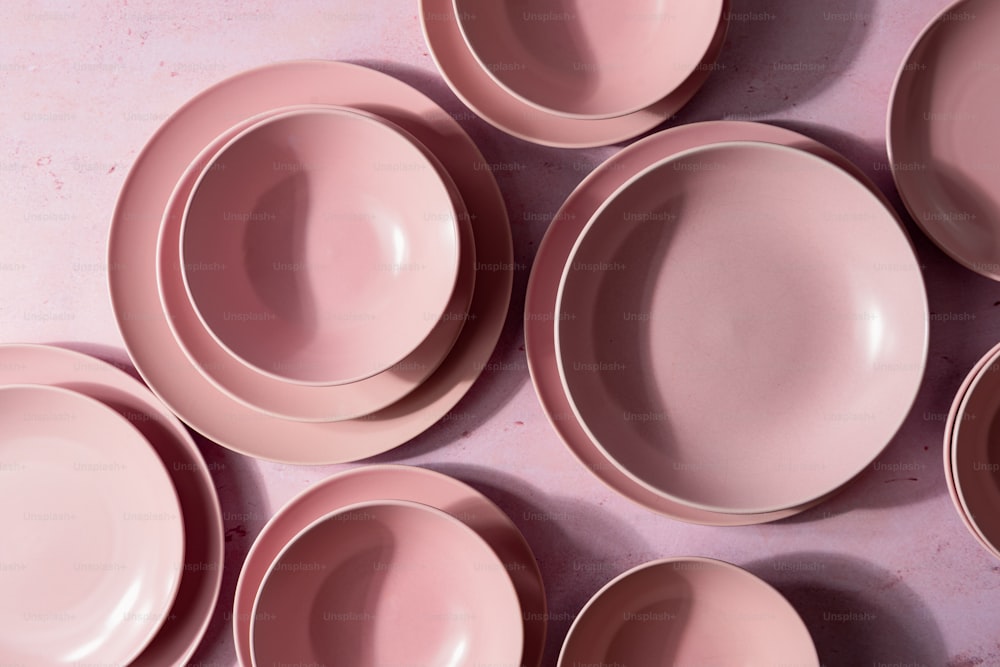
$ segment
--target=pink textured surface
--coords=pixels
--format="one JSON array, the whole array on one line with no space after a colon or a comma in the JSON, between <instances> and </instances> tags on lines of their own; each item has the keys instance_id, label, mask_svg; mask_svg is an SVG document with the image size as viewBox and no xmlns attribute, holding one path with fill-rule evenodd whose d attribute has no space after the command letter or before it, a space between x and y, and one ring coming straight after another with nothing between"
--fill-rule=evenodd
<instances>
[{"instance_id":1,"label":"pink textured surface","mask_svg":"<svg viewBox=\"0 0 1000 667\"><path fill-rule=\"evenodd\" d=\"M111 211L129 165L158 124L190 97L218 80L254 66L294 58L328 58L359 62L388 72L419 88L456 115L492 164L510 210L517 264L510 318L495 355L466 399L429 432L375 460L429 466L469 482L504 507L535 549L548 589L552 625L544 665L552 665L573 616L602 584L629 567L653 558L701 554L747 567L781 590L802 614L825 665L898 664L957 667L1000 664L1000 608L996 604L1000 565L966 532L948 497L941 464L941 435L950 402L969 367L1000 338L1000 286L949 261L903 214L924 268L932 313L930 359L923 387L903 429L881 457L841 494L806 513L780 523L742 528L688 526L653 514L612 493L572 458L544 418L527 377L520 318L530 261L550 218L567 193L615 147L577 151L542 148L508 137L478 120L455 99L435 71L420 34L416 3L403 0L160 3L124 1L20 3L6 11L0 53L0 187L0 341L61 343L122 363L126 360L108 300L105 248ZM701 92L671 123L723 118L769 120L801 131L841 150L876 181L902 213L890 176L884 146L884 118L892 80L915 35L948 3L943 0L831 0L820 4L793 0L733 0L731 30L717 69ZM228 562L220 606L193 665L235 665L229 626L233 587L244 554L266 519L295 492L345 466L301 468L257 462L204 442L223 504Z\"/></svg>"}]
</instances>

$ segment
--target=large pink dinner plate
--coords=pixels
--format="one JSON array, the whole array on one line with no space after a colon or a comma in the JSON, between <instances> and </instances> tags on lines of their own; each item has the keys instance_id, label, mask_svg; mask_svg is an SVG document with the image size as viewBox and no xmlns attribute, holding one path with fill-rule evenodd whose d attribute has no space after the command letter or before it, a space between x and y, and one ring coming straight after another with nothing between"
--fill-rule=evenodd
<instances>
[{"instance_id":1,"label":"large pink dinner plate","mask_svg":"<svg viewBox=\"0 0 1000 667\"><path fill-rule=\"evenodd\" d=\"M797 132L762 123L730 121L711 121L672 128L650 136L624 149L607 160L582 181L555 215L537 252L528 284L525 308L525 340L529 370L541 405L556 432L578 460L611 489L655 512L686 522L723 526L746 525L774 521L802 512L822 500L782 511L762 514L726 514L688 506L658 494L638 483L606 459L577 421L561 383L555 353L555 306L560 279L567 259L582 229L593 214L615 190L646 167L673 154L706 144L731 141L763 141L801 148L843 167L878 194L878 190L862 172L839 153Z\"/></svg>"},{"instance_id":2,"label":"large pink dinner plate","mask_svg":"<svg viewBox=\"0 0 1000 667\"><path fill-rule=\"evenodd\" d=\"M763 580L735 565L708 558L689 557L658 560L640 565L616 577L595 594L577 616L566 638L559 658L558 667L581 667L588 665L640 667L742 665L785 665L797 667L819 667L820 661L808 629L794 607L776 590Z\"/></svg>"},{"instance_id":3,"label":"large pink dinner plate","mask_svg":"<svg viewBox=\"0 0 1000 667\"><path fill-rule=\"evenodd\" d=\"M237 583L233 613L233 630L237 656L242 665L251 665L251 626L254 601L266 572L287 542L314 521L339 508L358 503L381 500L400 500L421 503L449 513L474 530L488 543L504 565L516 588L522 614L524 644L521 664L525 667L538 667L541 663L547 624L547 609L540 571L529 546L516 526L502 510L476 490L453 478L427 469L397 465L374 465L355 468L338 473L310 487L291 500L270 519L259 534L247 555Z\"/></svg>"},{"instance_id":4,"label":"large pink dinner plate","mask_svg":"<svg viewBox=\"0 0 1000 667\"><path fill-rule=\"evenodd\" d=\"M951 446L951 465L952 479L964 519L992 554L1000 558L1000 438L1000 359L994 355L982 365L964 395L956 417Z\"/></svg>"},{"instance_id":5,"label":"large pink dinner plate","mask_svg":"<svg viewBox=\"0 0 1000 667\"><path fill-rule=\"evenodd\" d=\"M140 654L163 624L179 588L184 551L184 533L178 497L163 462L138 430L118 412L85 394L60 387L22 384L0 386L0 525L4 533L3 566L0 570L0 656L12 663L62 665L127 663Z\"/></svg>"},{"instance_id":6,"label":"large pink dinner plate","mask_svg":"<svg viewBox=\"0 0 1000 667\"><path fill-rule=\"evenodd\" d=\"M145 437L163 461L179 498L185 534L183 571L177 595L165 621L153 640L131 664L135 667L183 666L187 664L201 641L212 617L221 587L224 549L223 528L221 509L209 468L187 430L147 388L126 373L105 362L77 352L52 346L24 344L0 344L0 384L40 384L62 387L82 393L101 401L129 420Z\"/></svg>"},{"instance_id":7,"label":"large pink dinner plate","mask_svg":"<svg viewBox=\"0 0 1000 667\"><path fill-rule=\"evenodd\" d=\"M564 117L530 106L512 95L498 84L479 64L468 48L456 18L453 0L420 0L419 8L422 28L430 53L447 84L458 98L484 120L500 130L527 141L555 147L576 148L602 146L629 140L667 121L689 101L705 82L724 44L728 26L728 20L720 21L713 39L700 66L670 94L652 105L627 115L595 120ZM726 1L723 11L724 16L730 4Z\"/></svg>"},{"instance_id":8,"label":"large pink dinner plate","mask_svg":"<svg viewBox=\"0 0 1000 667\"><path fill-rule=\"evenodd\" d=\"M920 270L910 242L891 210L862 183L829 161L796 148L758 141L709 144L674 155L643 170L610 196L581 233L565 266L557 302L556 343L561 377L579 422L611 461L643 485L678 502L717 512L762 514L800 506L831 493L864 469L887 445L907 416L921 381L927 352L927 302Z\"/></svg>"},{"instance_id":9,"label":"large pink dinner plate","mask_svg":"<svg viewBox=\"0 0 1000 667\"><path fill-rule=\"evenodd\" d=\"M323 665L327 667L382 667L394 665L453 665L519 667L523 648L523 627L518 597L502 562L482 537L456 517L428 505L400 500L376 500L341 507L314 521L289 541L272 563L260 587L254 605L251 635L253 667L283 667L287 665Z\"/></svg>"},{"instance_id":10,"label":"large pink dinner plate","mask_svg":"<svg viewBox=\"0 0 1000 667\"><path fill-rule=\"evenodd\" d=\"M919 226L944 252L968 268L995 280L1000 280L1000 130L997 124L1000 98L1000 5L993 0L960 0L947 7L924 29L907 55L895 80L887 118L887 143L892 172L903 202Z\"/></svg>"},{"instance_id":11,"label":"large pink dinner plate","mask_svg":"<svg viewBox=\"0 0 1000 667\"><path fill-rule=\"evenodd\" d=\"M956 392L946 420L943 439L943 464L946 483L950 497L963 524L982 546L999 558L1000 551L988 542L968 515L954 479L953 456L953 445L955 441L956 430L959 420L965 420L971 418L968 414L961 412L967 392L980 373L988 364L993 363L1000 357L1000 345L996 345L975 363Z\"/></svg>"},{"instance_id":12,"label":"large pink dinner plate","mask_svg":"<svg viewBox=\"0 0 1000 667\"><path fill-rule=\"evenodd\" d=\"M459 273L445 313L416 350L388 370L346 385L312 386L283 381L257 372L222 349L195 309L185 287L179 247L185 205L195 182L214 154L233 134L262 120L293 111L326 108L318 105L305 105L300 107L273 110L248 119L223 133L199 154L184 173L168 202L160 228L156 261L160 300L175 339L191 361L214 386L227 395L252 409L280 418L302 421L337 421L362 417L394 403L413 391L443 363L460 335L475 288L476 273L474 236L467 210L451 179L437 160L428 154L453 192L454 204L458 210L460 257ZM185 263L188 271L204 270L213 274L214 261Z\"/></svg>"},{"instance_id":13,"label":"large pink dinner plate","mask_svg":"<svg viewBox=\"0 0 1000 667\"><path fill-rule=\"evenodd\" d=\"M370 457L406 442L435 423L463 397L484 367L496 344L509 304L513 273L511 233L505 207L494 178L479 150L450 115L421 93L388 75L360 66L330 61L295 61L266 66L234 76L197 95L162 125L136 160L120 194L109 236L109 286L117 323L134 364L152 389L180 418L207 437L235 451L260 458L299 464L326 464ZM263 414L229 398L200 373L175 340L159 302L155 261L158 230L170 194L192 159L221 133L247 118L277 108L302 104L327 104L352 107L380 115L409 132L441 161L455 182L471 215L477 255L477 272L473 299L458 341L443 364L417 390L379 412L354 420L318 423L295 422Z\"/></svg>"}]
</instances>

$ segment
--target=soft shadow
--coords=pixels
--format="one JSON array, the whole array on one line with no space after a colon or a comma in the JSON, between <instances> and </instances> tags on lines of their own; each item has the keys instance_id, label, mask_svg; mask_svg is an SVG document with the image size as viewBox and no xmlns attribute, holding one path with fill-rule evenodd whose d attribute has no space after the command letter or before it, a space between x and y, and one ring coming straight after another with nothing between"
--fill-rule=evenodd
<instances>
[{"instance_id":1,"label":"soft shadow","mask_svg":"<svg viewBox=\"0 0 1000 667\"><path fill-rule=\"evenodd\" d=\"M649 553L645 540L632 528L613 518L595 504L564 496L549 496L541 489L526 483L523 479L486 467L456 464L442 464L429 467L469 484L499 506L517 526L533 550L543 578L548 604L548 623L546 647L541 665L555 665L564 639L576 615L593 595L608 581L629 568L643 561ZM593 535L608 535L609 539L595 543Z\"/></svg>"},{"instance_id":2,"label":"soft shadow","mask_svg":"<svg viewBox=\"0 0 1000 667\"><path fill-rule=\"evenodd\" d=\"M685 122L726 117L755 120L801 104L813 98L839 79L858 56L864 43L870 36L875 10L875 0L830 0L820 3L797 0L730 0L728 36L720 57L704 87L678 116ZM743 103L734 107L733 100L739 100Z\"/></svg>"},{"instance_id":3,"label":"soft shadow","mask_svg":"<svg viewBox=\"0 0 1000 667\"><path fill-rule=\"evenodd\" d=\"M236 659L232 628L234 600L237 580L248 551L273 511L261 490L265 487L257 461L220 446L196 433L192 434L212 474L222 510L225 547L224 558L225 565L219 598L213 616L198 650L192 658L192 662L197 664L208 659L209 655L235 665ZM224 647L222 655L218 655L219 647Z\"/></svg>"},{"instance_id":4,"label":"soft shadow","mask_svg":"<svg viewBox=\"0 0 1000 667\"><path fill-rule=\"evenodd\" d=\"M142 383L142 378L133 365L130 358L124 349L97 343L74 341L53 341L45 344L70 350L91 356L114 366Z\"/></svg>"},{"instance_id":5,"label":"soft shadow","mask_svg":"<svg viewBox=\"0 0 1000 667\"><path fill-rule=\"evenodd\" d=\"M859 665L900 664L944 665L947 661L944 639L928 605L905 583L906 571L890 572L863 560L847 556L817 552L795 552L749 563L743 567L776 587L797 610L811 633L822 664L828 667L855 667Z\"/></svg>"}]
</instances>

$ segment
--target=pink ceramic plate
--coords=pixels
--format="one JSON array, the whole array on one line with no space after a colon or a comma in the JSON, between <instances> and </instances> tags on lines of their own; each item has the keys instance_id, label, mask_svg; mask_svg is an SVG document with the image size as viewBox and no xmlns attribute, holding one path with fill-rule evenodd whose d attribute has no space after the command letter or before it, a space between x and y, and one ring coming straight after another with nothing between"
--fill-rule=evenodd
<instances>
[{"instance_id":1,"label":"pink ceramic plate","mask_svg":"<svg viewBox=\"0 0 1000 667\"><path fill-rule=\"evenodd\" d=\"M500 130L527 141L555 147L580 148L607 145L632 139L666 121L689 101L708 77L711 67L702 65L670 95L650 106L632 114L601 120L586 120L563 117L537 109L525 104L500 87L476 61L465 42L455 16L453 0L420 0L420 13L425 39L437 67L453 92L475 113ZM721 20L703 64L708 66L715 61L724 43L728 23Z\"/></svg>"},{"instance_id":2,"label":"pink ceramic plate","mask_svg":"<svg viewBox=\"0 0 1000 667\"><path fill-rule=\"evenodd\" d=\"M745 525L778 520L801 512L816 503L774 513L731 515L686 506L656 493L636 482L605 458L576 420L561 384L555 354L555 305L560 278L570 252L585 224L610 195L633 176L650 165L673 154L709 143L732 141L764 141L802 148L842 166L864 182L874 192L879 192L855 166L833 150L801 134L766 124L728 121L715 121L687 125L667 130L646 138L620 151L591 173L571 194L555 216L537 252L527 289L525 311L525 340L529 369L540 402L555 430L579 461L613 490L652 510L679 520L709 525Z\"/></svg>"},{"instance_id":3,"label":"pink ceramic plate","mask_svg":"<svg viewBox=\"0 0 1000 667\"><path fill-rule=\"evenodd\" d=\"M1000 444L1000 418L1000 364L995 354L983 364L964 395L956 417L951 448L952 479L963 516L983 543L995 556L1000 557Z\"/></svg>"},{"instance_id":4,"label":"pink ceramic plate","mask_svg":"<svg viewBox=\"0 0 1000 667\"><path fill-rule=\"evenodd\" d=\"M943 461L945 478L949 493L957 512L963 523L976 540L992 553L1000 558L1000 552L987 542L967 513L955 483L953 464L953 446L955 439L955 433L961 408L969 388L985 366L1000 357L1000 345L997 345L984 355L969 372L958 390L952 403L946 422L944 432Z\"/></svg>"},{"instance_id":5,"label":"pink ceramic plate","mask_svg":"<svg viewBox=\"0 0 1000 667\"><path fill-rule=\"evenodd\" d=\"M118 325L133 362L153 390L178 416L209 438L233 450L255 457L301 464L323 464L361 459L386 451L418 435L448 412L465 394L482 371L496 344L509 304L513 275L511 233L503 201L495 180L481 154L454 119L423 94L389 76L360 66L328 61L301 61L271 65L234 76L201 93L166 121L137 158L119 196L109 237L109 287ZM472 218L477 260L475 290L469 314L454 348L441 366L415 391L385 409L361 419L340 422L308 423L274 418L236 402L213 386L188 359L176 341L159 303L155 260L158 229L171 192L192 160L221 133L245 119L268 110L298 104L324 104L350 106L375 113L402 127L431 150L453 177Z\"/></svg>"},{"instance_id":6,"label":"pink ceramic plate","mask_svg":"<svg viewBox=\"0 0 1000 667\"><path fill-rule=\"evenodd\" d=\"M795 148L766 143L736 142L699 147L673 156L640 172L608 199L583 230L565 266L556 311L557 360L575 415L608 459L645 486L676 501L716 512L761 514L800 506L832 492L865 468L889 442L909 412L922 378L928 338L926 298L919 267L908 239L890 210L864 185L831 162Z\"/></svg>"},{"instance_id":7,"label":"pink ceramic plate","mask_svg":"<svg viewBox=\"0 0 1000 667\"><path fill-rule=\"evenodd\" d=\"M373 413L401 399L415 389L443 363L459 336L474 292L476 276L473 230L464 204L456 190L454 203L459 210L460 256L459 275L446 313L430 334L412 354L390 370L345 386L306 386L290 383L280 383L249 368L222 350L195 311L183 285L179 252L179 237L184 207L194 181L204 168L210 158L234 131L257 122L249 118L242 124L225 132L199 154L182 176L167 205L158 241L157 260L159 296L175 339L191 361L213 385L230 397L253 409L276 417L301 421L336 421L356 418ZM268 117L284 112L276 109L255 118ZM443 176L454 189L452 180L442 169Z\"/></svg>"},{"instance_id":8,"label":"pink ceramic plate","mask_svg":"<svg viewBox=\"0 0 1000 667\"><path fill-rule=\"evenodd\" d=\"M739 567L718 560L691 557L659 560L640 565L615 578L594 595L576 618L566 638L558 662L558 667L581 667L585 665L625 665L632 667L743 665L793 665L797 667L818 667L820 662L808 629L795 609L780 593L764 581Z\"/></svg>"},{"instance_id":9,"label":"pink ceramic plate","mask_svg":"<svg viewBox=\"0 0 1000 667\"><path fill-rule=\"evenodd\" d=\"M261 373L281 381L323 386L353 383L389 369L413 353L444 315L455 288L460 264L459 197L440 165L404 132L372 115L340 107L294 109L260 119L237 131L209 159L189 194L180 234L182 275L194 310L220 346Z\"/></svg>"},{"instance_id":10,"label":"pink ceramic plate","mask_svg":"<svg viewBox=\"0 0 1000 667\"><path fill-rule=\"evenodd\" d=\"M165 622L152 641L132 664L136 667L161 667L165 665L186 665L202 638L212 616L220 592L223 564L223 528L220 505L208 467L187 430L147 388L124 372L106 363L83 354L51 346L0 344L0 384L42 384L62 387L83 393L104 403L129 420L145 437L165 464L180 501L185 535L184 567L177 595Z\"/></svg>"},{"instance_id":11,"label":"pink ceramic plate","mask_svg":"<svg viewBox=\"0 0 1000 667\"><path fill-rule=\"evenodd\" d=\"M278 667L282 665L324 665L328 667L381 667L387 665L488 665L518 667L523 645L521 614L515 590L503 564L482 537L458 519L431 506L405 501L382 500L355 504L335 510L301 530L277 555L263 580L254 605L251 638L253 667Z\"/></svg>"},{"instance_id":12,"label":"pink ceramic plate","mask_svg":"<svg viewBox=\"0 0 1000 667\"><path fill-rule=\"evenodd\" d=\"M906 57L894 84L887 122L888 151L895 181L906 207L925 233L947 254L971 270L1000 281L1000 140L996 112L1000 105L1000 5L993 0L961 0L948 7L926 27Z\"/></svg>"},{"instance_id":13,"label":"pink ceramic plate","mask_svg":"<svg viewBox=\"0 0 1000 667\"><path fill-rule=\"evenodd\" d=\"M8 385L0 387L0 525L4 531L4 567L0 569L0 655L12 663L59 665L127 663L141 653L165 621L179 587L184 551L184 533L178 499L163 463L140 432L124 417L99 401L71 390L45 385Z\"/></svg>"},{"instance_id":14,"label":"pink ceramic plate","mask_svg":"<svg viewBox=\"0 0 1000 667\"><path fill-rule=\"evenodd\" d=\"M487 542L503 563L517 590L524 626L524 650L521 663L524 667L540 666L545 642L547 613L541 576L529 545L508 516L498 507L474 489L455 479L433 471L415 467L392 465L373 465L356 468L336 474L312 486L290 501L269 520L254 542L244 562L236 588L233 615L234 644L241 664L249 666L251 657L250 631L254 599L269 567L287 542L314 521L331 512L351 504L386 499L416 502L435 507L454 516L476 531Z\"/></svg>"},{"instance_id":15,"label":"pink ceramic plate","mask_svg":"<svg viewBox=\"0 0 1000 667\"><path fill-rule=\"evenodd\" d=\"M702 0L698 2L649 0L509 0L453 0L454 11L468 48L483 69L503 89L525 103L547 112L574 118L591 119L610 118L638 112L674 92L701 65L722 20L722 0Z\"/></svg>"}]
</instances>

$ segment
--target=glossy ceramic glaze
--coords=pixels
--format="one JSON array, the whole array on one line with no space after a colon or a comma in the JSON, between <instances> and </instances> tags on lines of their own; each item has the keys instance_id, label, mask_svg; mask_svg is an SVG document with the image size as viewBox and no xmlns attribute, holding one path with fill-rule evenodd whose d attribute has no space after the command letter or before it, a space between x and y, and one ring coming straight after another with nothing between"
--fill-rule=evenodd
<instances>
[{"instance_id":1,"label":"glossy ceramic glaze","mask_svg":"<svg viewBox=\"0 0 1000 667\"><path fill-rule=\"evenodd\" d=\"M529 368L536 392L550 422L563 441L580 462L613 490L650 509L679 520L710 525L741 525L775 521L800 512L817 503L772 513L735 515L699 509L673 500L642 485L608 461L577 421L561 384L555 353L555 305L563 267L583 227L609 196L636 174L654 163L679 152L707 144L730 141L764 141L801 148L841 166L861 181L878 197L878 190L856 167L835 151L799 133L762 123L716 121L686 125L653 135L619 152L596 169L574 190L554 217L536 255L528 286L525 309L525 339Z\"/></svg>"},{"instance_id":2,"label":"glossy ceramic glaze","mask_svg":"<svg viewBox=\"0 0 1000 667\"><path fill-rule=\"evenodd\" d=\"M690 100L706 80L724 43L728 25L726 21L720 22L702 65L671 94L655 103L632 114L600 120L569 118L541 110L523 102L498 85L474 58L464 40L455 15L453 0L420 0L421 23L430 53L441 74L453 92L480 117L495 127L513 136L542 145L567 148L579 148L608 145L631 139L667 121Z\"/></svg>"},{"instance_id":3,"label":"glossy ceramic glaze","mask_svg":"<svg viewBox=\"0 0 1000 667\"><path fill-rule=\"evenodd\" d=\"M476 147L452 117L424 95L388 75L355 65L326 61L297 61L271 65L235 76L201 93L167 120L136 159L120 193L110 229L108 259L117 269L109 274L109 286L116 319L130 357L153 391L185 422L218 444L251 456L302 464L336 463L368 457L400 445L435 423L462 398L482 371L496 344L509 304L513 275L511 233L503 201L491 171ZM308 423L277 418L247 407L218 390L191 362L175 339L159 302L155 258L159 226L171 192L191 161L222 132L251 116L276 108L301 104L343 105L376 113L403 128L434 153L452 176L471 214L477 257L475 290L467 319L455 346L443 364L415 391L385 409L361 419L340 422Z\"/></svg>"},{"instance_id":4,"label":"glossy ceramic glaze","mask_svg":"<svg viewBox=\"0 0 1000 667\"><path fill-rule=\"evenodd\" d=\"M425 339L445 310L454 288L459 264L458 211L437 166L406 135L374 117L342 108L292 110L262 119L237 133L208 162L190 194L181 229L181 258L186 288L197 313L222 347L257 370L283 380L323 385L351 383L387 369L405 358Z\"/></svg>"},{"instance_id":5,"label":"glossy ceramic glaze","mask_svg":"<svg viewBox=\"0 0 1000 667\"><path fill-rule=\"evenodd\" d=\"M702 147L653 165L620 188L587 224L566 264L557 308L556 341L560 370L577 418L612 462L654 491L703 509L734 513L764 513L799 506L833 491L867 466L888 443L907 414L922 378L927 346L927 308L922 278L910 244L891 212L864 185L833 164L797 149L762 143L739 142Z\"/></svg>"},{"instance_id":6,"label":"glossy ceramic glaze","mask_svg":"<svg viewBox=\"0 0 1000 667\"><path fill-rule=\"evenodd\" d=\"M995 37L1000 29L1000 6L990 0L958 0L935 18L918 38L902 64L893 89L887 123L888 151L896 184L907 209L928 236L952 258L980 274L1000 281L1000 160L1000 133L996 121L996 111L1000 106L1000 41Z\"/></svg>"},{"instance_id":7,"label":"glossy ceramic glaze","mask_svg":"<svg viewBox=\"0 0 1000 667\"><path fill-rule=\"evenodd\" d=\"M672 93L696 70L707 53L722 18L722 0L688 2L653 0L627 0L611 3L601 0L513 0L505 2L486 0L453 0L455 15L471 54L498 85L525 103L551 113L586 119L610 118L640 111Z\"/></svg>"},{"instance_id":8,"label":"glossy ceramic glaze","mask_svg":"<svg viewBox=\"0 0 1000 667\"><path fill-rule=\"evenodd\" d=\"M447 665L451 664L519 666L523 643L521 614L516 591L501 561L477 532L441 510L408 501L374 501L341 508L310 524L285 546L264 577L255 602L251 633L253 666L269 667L287 664L321 664L330 666L363 667L402 664Z\"/></svg>"},{"instance_id":9,"label":"glossy ceramic glaze","mask_svg":"<svg viewBox=\"0 0 1000 667\"><path fill-rule=\"evenodd\" d=\"M461 332L474 291L476 274L474 238L468 213L450 177L428 152L425 157L439 167L439 174L449 188L458 214L460 253L459 274L446 311L426 338L404 360L373 376L345 385L318 386L284 382L266 374L259 373L222 349L197 314L184 287L178 241L186 202L195 181L213 155L242 127L249 127L263 118L285 112L276 110L244 122L222 134L194 160L179 181L166 207L158 241L157 264L160 301L177 342L206 378L227 395L251 408L276 417L304 421L335 421L357 418L377 411L399 400L415 389L444 362Z\"/></svg>"},{"instance_id":10,"label":"glossy ceramic glaze","mask_svg":"<svg viewBox=\"0 0 1000 667\"><path fill-rule=\"evenodd\" d=\"M67 389L42 385L7 385L0 388L0 462L4 482L0 487L0 524L4 532L4 566L0 573L0 655L12 663L58 665L126 663L140 654L164 622L178 590L184 553L184 534L178 498L162 461L138 430L127 419L95 399Z\"/></svg>"},{"instance_id":11,"label":"glossy ceramic glaze","mask_svg":"<svg viewBox=\"0 0 1000 667\"><path fill-rule=\"evenodd\" d=\"M153 640L131 664L136 667L161 667L165 665L186 665L201 641L214 612L222 582L224 541L221 509L209 468L187 430L147 388L123 371L98 359L73 351L52 346L7 344L0 346L0 383L53 385L84 393L117 411L140 431L163 461L179 498L185 535L184 566L178 591L169 614Z\"/></svg>"},{"instance_id":12,"label":"glossy ceramic glaze","mask_svg":"<svg viewBox=\"0 0 1000 667\"><path fill-rule=\"evenodd\" d=\"M952 478L963 515L980 539L995 556L1000 557L1000 443L998 439L1000 404L1000 360L995 354L983 364L964 395L956 417L951 450Z\"/></svg>"},{"instance_id":13,"label":"glossy ceramic glaze","mask_svg":"<svg viewBox=\"0 0 1000 667\"><path fill-rule=\"evenodd\" d=\"M703 558L677 558L655 561L641 565L615 578L594 595L576 618L566 638L558 662L558 667L579 667L583 665L626 665L630 667L660 667L664 665L794 665L798 667L818 667L820 662L808 630L797 612L781 594L764 581L744 570L725 562Z\"/></svg>"},{"instance_id":14,"label":"glossy ceramic glaze","mask_svg":"<svg viewBox=\"0 0 1000 667\"><path fill-rule=\"evenodd\" d=\"M308 488L281 508L260 532L245 560L237 583L233 614L233 631L237 655L242 664L250 664L250 631L254 599L267 570L289 540L313 522L329 513L353 504L388 499L411 501L438 508L461 520L484 539L504 564L517 592L523 617L524 649L520 665L539 667L545 642L547 610L541 575L529 545L508 516L486 497L457 479L427 469L395 465L369 465L338 473Z\"/></svg>"}]
</instances>

